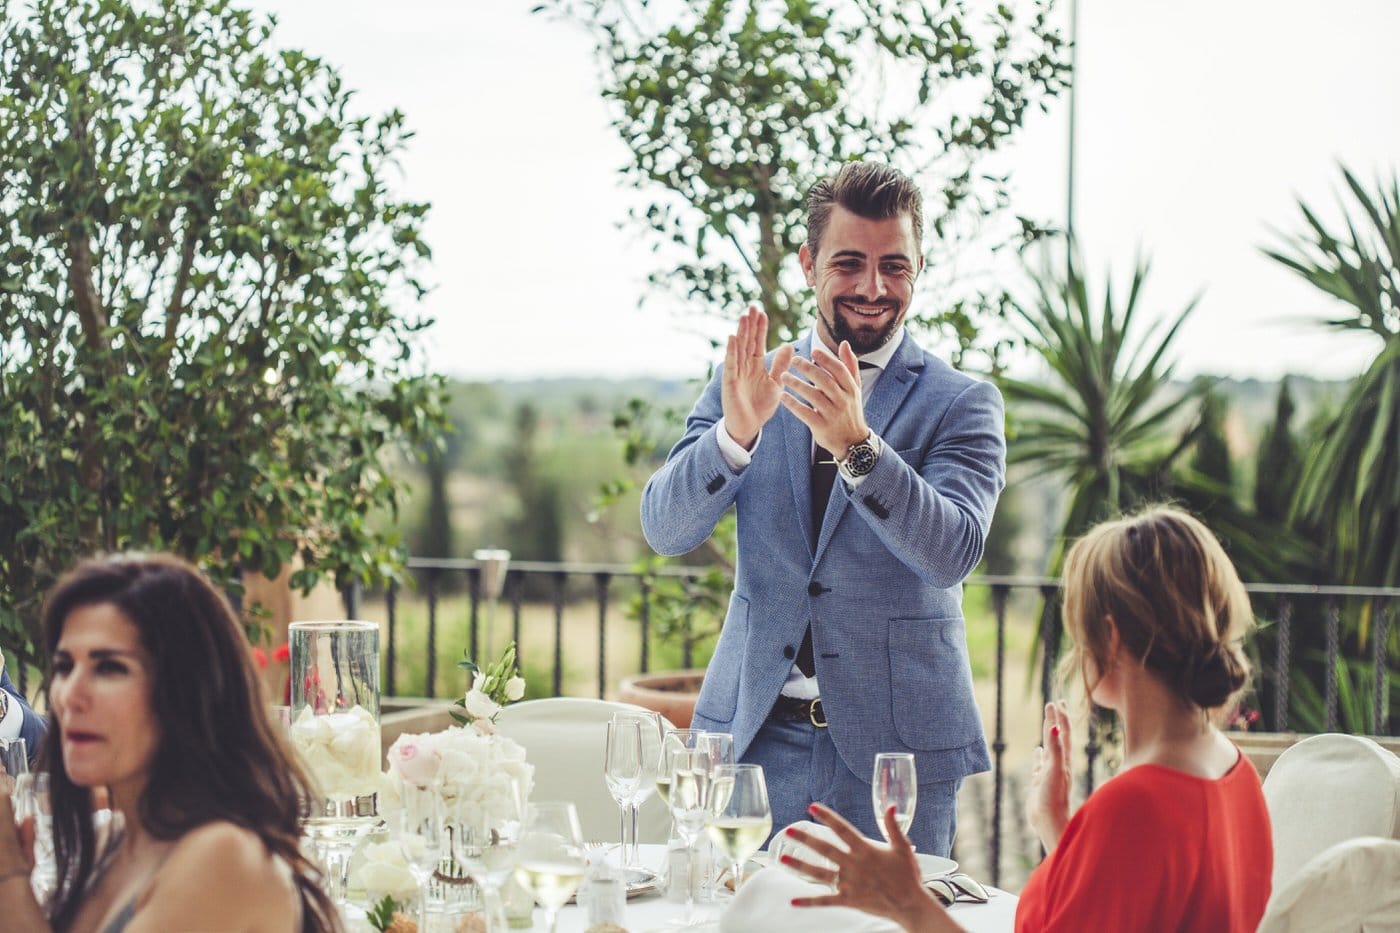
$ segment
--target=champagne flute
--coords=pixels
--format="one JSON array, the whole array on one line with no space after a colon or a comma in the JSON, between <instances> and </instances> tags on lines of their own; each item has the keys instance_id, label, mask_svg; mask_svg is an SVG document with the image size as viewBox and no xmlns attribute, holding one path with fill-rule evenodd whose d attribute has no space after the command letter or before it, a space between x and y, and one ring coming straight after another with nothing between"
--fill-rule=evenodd
<instances>
[{"instance_id":1,"label":"champagne flute","mask_svg":"<svg viewBox=\"0 0 1400 933\"><path fill-rule=\"evenodd\" d=\"M917 800L917 780L914 756L909 753L880 753L876 756L872 780L872 798L876 825L889 842L889 833L885 823L885 813L894 806L896 822L901 831L907 834L914 818Z\"/></svg>"},{"instance_id":2,"label":"champagne flute","mask_svg":"<svg viewBox=\"0 0 1400 933\"><path fill-rule=\"evenodd\" d=\"M668 756L668 768L671 777L669 799L674 825L684 845L688 864L693 865L694 847L705 825L708 814L711 773L707 756L703 752L687 749L672 749ZM694 909L694 885L687 882L685 914L682 923L689 926L693 921Z\"/></svg>"},{"instance_id":3,"label":"champagne flute","mask_svg":"<svg viewBox=\"0 0 1400 933\"><path fill-rule=\"evenodd\" d=\"M609 792L618 805L620 816L620 842L626 861L626 853L635 848L635 822L631 822L632 837L629 844L629 816L642 779L643 766L640 722L632 719L614 720L606 724L605 742L604 775Z\"/></svg>"},{"instance_id":4,"label":"champagne flute","mask_svg":"<svg viewBox=\"0 0 1400 933\"><path fill-rule=\"evenodd\" d=\"M640 731L642 772L637 791L631 801L630 811L632 850L624 854L624 865L633 880L652 880L656 874L641 867L637 833L638 810L655 791L658 778L662 769L661 751L664 735L664 722L658 711L640 710L613 713L613 721L637 721Z\"/></svg>"},{"instance_id":5,"label":"champagne flute","mask_svg":"<svg viewBox=\"0 0 1400 933\"><path fill-rule=\"evenodd\" d=\"M728 858L732 866L735 893L737 894L744 864L762 845L772 831L772 821L763 768L753 764L723 764L717 769L712 786L712 803L705 827L706 833L715 846Z\"/></svg>"},{"instance_id":6,"label":"champagne flute","mask_svg":"<svg viewBox=\"0 0 1400 933\"><path fill-rule=\"evenodd\" d=\"M735 764L733 735L729 733L704 731L699 737L696 746L697 751L705 755L712 776L716 776L722 766ZM699 857L703 870L703 882L700 893L701 900L708 903L714 900L717 894L717 883L722 869L717 866L710 838L706 836L701 841ZM711 786L710 806L712 811L723 808L729 791L732 787L732 782L714 781Z\"/></svg>"},{"instance_id":7,"label":"champagne flute","mask_svg":"<svg viewBox=\"0 0 1400 933\"><path fill-rule=\"evenodd\" d=\"M700 737L704 734L702 730L688 729L672 729L667 731L663 739L660 752L658 773L656 783L658 795L669 804L669 796L671 772L669 762L670 754L677 750L696 750Z\"/></svg>"},{"instance_id":8,"label":"champagne flute","mask_svg":"<svg viewBox=\"0 0 1400 933\"><path fill-rule=\"evenodd\" d=\"M545 911L548 933L556 933L558 910L576 891L583 878L587 865L577 813L572 802L547 802L532 805L528 808L526 820L519 845L515 876L521 885L531 892Z\"/></svg>"},{"instance_id":9,"label":"champagne flute","mask_svg":"<svg viewBox=\"0 0 1400 933\"><path fill-rule=\"evenodd\" d=\"M437 788L406 784L401 789L399 804L393 824L393 836L419 888L419 929L427 930L429 887L435 870L447 851L446 828L443 803Z\"/></svg>"}]
</instances>

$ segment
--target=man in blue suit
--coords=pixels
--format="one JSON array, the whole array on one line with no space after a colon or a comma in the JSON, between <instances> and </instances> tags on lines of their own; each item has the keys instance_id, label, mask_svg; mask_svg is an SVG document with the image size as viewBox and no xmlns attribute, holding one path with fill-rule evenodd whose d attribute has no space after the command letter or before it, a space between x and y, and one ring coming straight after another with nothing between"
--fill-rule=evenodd
<instances>
[{"instance_id":1,"label":"man in blue suit","mask_svg":"<svg viewBox=\"0 0 1400 933\"><path fill-rule=\"evenodd\" d=\"M39 744L46 730L46 721L30 707L12 682L5 668L3 653L0 653L0 740L10 740L22 737L26 742L26 752L31 764L35 761Z\"/></svg>"},{"instance_id":2,"label":"man in blue suit","mask_svg":"<svg viewBox=\"0 0 1400 933\"><path fill-rule=\"evenodd\" d=\"M818 307L812 333L766 354L767 317L750 307L727 343L725 361L688 416L685 433L647 485L641 507L644 534L657 553L681 556L702 544L730 504L737 508L738 559L727 617L697 703L694 727L733 733L738 757L764 766L776 828L803 818L813 800L832 806L872 837L878 834L871 801L871 771L878 752L912 752L918 774L918 802L910 834L920 851L947 856L955 831L955 796L963 777L990 767L973 691L961 606L961 582L979 562L998 495L1004 484L1005 447L1002 401L995 387L961 374L920 347L902 326L922 263L922 197L909 179L888 165L853 162L814 186L808 197L808 239L798 256Z\"/></svg>"}]
</instances>

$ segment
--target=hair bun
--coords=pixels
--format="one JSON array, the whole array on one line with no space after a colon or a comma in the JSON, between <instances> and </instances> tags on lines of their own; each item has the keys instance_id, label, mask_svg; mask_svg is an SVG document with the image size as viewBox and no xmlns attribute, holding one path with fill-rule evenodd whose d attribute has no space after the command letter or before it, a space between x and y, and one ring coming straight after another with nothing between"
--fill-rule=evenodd
<instances>
[{"instance_id":1,"label":"hair bun","mask_svg":"<svg viewBox=\"0 0 1400 933\"><path fill-rule=\"evenodd\" d=\"M1187 665L1183 673L1182 693L1201 708L1211 709L1224 705L1234 693L1243 687L1248 677L1248 665L1235 646L1218 642L1211 645L1196 657L1193 663Z\"/></svg>"}]
</instances>

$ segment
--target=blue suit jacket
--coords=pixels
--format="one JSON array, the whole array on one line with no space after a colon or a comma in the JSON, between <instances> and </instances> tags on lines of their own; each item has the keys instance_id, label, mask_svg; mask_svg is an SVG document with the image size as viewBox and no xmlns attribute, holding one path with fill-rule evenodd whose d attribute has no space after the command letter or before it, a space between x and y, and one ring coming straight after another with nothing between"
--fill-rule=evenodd
<instances>
[{"instance_id":1,"label":"blue suit jacket","mask_svg":"<svg viewBox=\"0 0 1400 933\"><path fill-rule=\"evenodd\" d=\"M878 751L913 751L920 782L957 779L990 766L972 684L961 605L961 582L979 562L1005 472L1004 408L996 387L964 375L926 352L907 334L865 403L866 420L885 445L874 469L855 490L837 481L814 550L811 543L810 468L811 433L783 407L767 425L748 467L734 472L720 453L715 428L721 417L721 372L717 372L689 415L685 434L646 486L641 507L643 531L652 547L663 555L684 555L704 542L731 503L737 507L738 561L727 616L696 707L695 728L730 731L741 756L772 709L810 619L816 672L833 742L852 773L868 781ZM798 354L810 356L810 335L798 345Z\"/></svg>"},{"instance_id":2,"label":"blue suit jacket","mask_svg":"<svg viewBox=\"0 0 1400 933\"><path fill-rule=\"evenodd\" d=\"M36 758L40 742L46 730L46 720L32 709L13 684L4 667L0 665L0 688L9 694L11 704L18 703L23 713L20 737L26 740L26 752L32 766Z\"/></svg>"}]
</instances>

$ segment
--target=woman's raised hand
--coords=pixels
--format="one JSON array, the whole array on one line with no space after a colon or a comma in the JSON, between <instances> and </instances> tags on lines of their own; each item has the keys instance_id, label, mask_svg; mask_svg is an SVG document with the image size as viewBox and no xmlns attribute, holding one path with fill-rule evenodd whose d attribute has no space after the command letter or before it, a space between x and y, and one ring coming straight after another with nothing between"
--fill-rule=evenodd
<instances>
[{"instance_id":1,"label":"woman's raised hand","mask_svg":"<svg viewBox=\"0 0 1400 933\"><path fill-rule=\"evenodd\" d=\"M784 856L782 862L815 881L835 886L835 893L793 899L793 907L838 906L854 908L891 919L906 929L931 932L960 930L929 892L922 887L920 871L913 848L899 827L892 807L883 815L892 840L888 846L865 837L840 815L820 804L813 804L809 810L819 821L832 829L844 845L845 849L791 826L786 832L791 837L837 865L835 870L818 867L793 856Z\"/></svg>"},{"instance_id":2,"label":"woman's raised hand","mask_svg":"<svg viewBox=\"0 0 1400 933\"><path fill-rule=\"evenodd\" d=\"M1026 804L1026 817L1029 824L1039 837L1048 855L1057 845L1069 820L1069 795L1071 783L1071 744L1070 721L1066 703L1061 700L1046 705L1042 730L1042 745L1034 750L1033 764Z\"/></svg>"}]
</instances>

